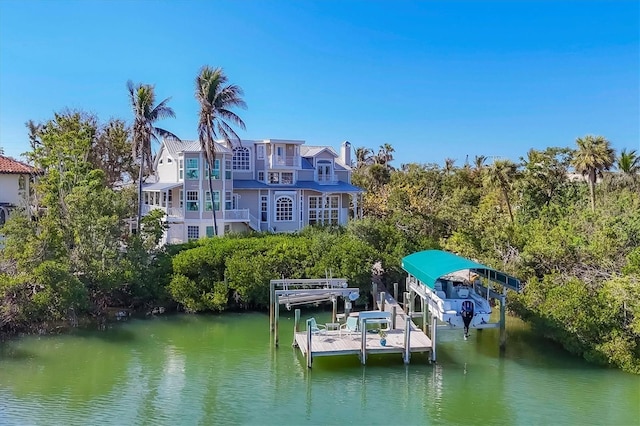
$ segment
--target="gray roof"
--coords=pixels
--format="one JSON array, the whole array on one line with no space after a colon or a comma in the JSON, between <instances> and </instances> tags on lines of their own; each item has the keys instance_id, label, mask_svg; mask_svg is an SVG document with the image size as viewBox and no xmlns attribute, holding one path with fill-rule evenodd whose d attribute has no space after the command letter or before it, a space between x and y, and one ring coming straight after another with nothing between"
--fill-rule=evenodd
<instances>
[{"instance_id":1,"label":"gray roof","mask_svg":"<svg viewBox=\"0 0 640 426\"><path fill-rule=\"evenodd\" d=\"M321 152L326 150L331 153L335 157L339 157L332 147L326 146L300 146L300 155L304 157L311 157L315 156Z\"/></svg>"},{"instance_id":2,"label":"gray roof","mask_svg":"<svg viewBox=\"0 0 640 426\"><path fill-rule=\"evenodd\" d=\"M143 185L143 191L163 191L165 190L183 186L183 182L154 182L156 183L144 184Z\"/></svg>"},{"instance_id":3,"label":"gray roof","mask_svg":"<svg viewBox=\"0 0 640 426\"><path fill-rule=\"evenodd\" d=\"M164 143L168 151L171 155L175 155L181 152L200 152L201 150L200 142L197 140L184 140L180 141L172 140L164 140ZM230 154L233 152L231 150L218 141L216 141L215 144L217 153L225 153Z\"/></svg>"}]
</instances>

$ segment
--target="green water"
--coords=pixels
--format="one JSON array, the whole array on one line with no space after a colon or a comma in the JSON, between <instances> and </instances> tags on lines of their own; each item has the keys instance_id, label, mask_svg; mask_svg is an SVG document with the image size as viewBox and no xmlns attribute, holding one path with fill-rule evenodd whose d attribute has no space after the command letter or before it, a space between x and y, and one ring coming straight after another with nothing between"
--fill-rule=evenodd
<instances>
[{"instance_id":1,"label":"green water","mask_svg":"<svg viewBox=\"0 0 640 426\"><path fill-rule=\"evenodd\" d=\"M138 424L245 424L258 425L279 424L395 424L414 425L435 424L581 425L592 424L617 425L640 425L640 377L613 370L594 367L568 355L553 345L532 336L525 326L513 319L508 324L508 346L503 356L499 353L497 330L475 331L466 343L459 332L439 332L438 364L429 365L424 355L414 355L409 366L403 364L400 355L371 355L366 366L361 366L356 356L315 359L312 371L306 369L304 359L290 347L293 318L281 319L281 348L272 349L266 314L228 314L219 316L168 316L116 324L104 332L81 330L69 335L24 338L0 345L0 424L16 425L35 424L49 425ZM324 322L325 314L314 314ZM303 311L303 319L311 314Z\"/></svg>"}]
</instances>

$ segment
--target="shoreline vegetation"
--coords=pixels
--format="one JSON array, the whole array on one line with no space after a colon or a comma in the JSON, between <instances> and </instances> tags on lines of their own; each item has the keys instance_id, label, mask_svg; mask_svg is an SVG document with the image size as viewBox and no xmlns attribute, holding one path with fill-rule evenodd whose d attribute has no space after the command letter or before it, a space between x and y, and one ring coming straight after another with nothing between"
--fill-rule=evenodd
<instances>
[{"instance_id":1,"label":"shoreline vegetation","mask_svg":"<svg viewBox=\"0 0 640 426\"><path fill-rule=\"evenodd\" d=\"M135 184L123 185L141 174L132 150L132 130L120 119L101 124L96 117L77 111L62 111L43 124L29 123L31 150L25 155L39 171L31 198L34 211L15 211L0 230L6 236L0 255L0 334L3 338L45 329L45 325L73 324L88 318L99 324L112 311L147 312L157 307L189 312L266 309L270 278L344 277L365 291L370 289L372 265L382 263L384 283L405 282L400 262L406 254L435 247L478 260L520 278L524 284L523 294L509 294L512 313L530 323L538 333L562 344L565 349L590 361L640 374L640 165L634 151L615 154L604 137L579 137L576 148L551 148L529 151L518 163L498 159L487 165L483 155L461 165L448 158L443 165L410 163L393 169L393 146L385 143L375 155L370 148L357 148L352 183L366 190L359 201L365 218L350 221L346 227L309 227L296 234L246 234L204 239L180 245L157 247L165 227L159 210L141 218L140 233L131 233L130 225L138 210Z\"/></svg>"}]
</instances>

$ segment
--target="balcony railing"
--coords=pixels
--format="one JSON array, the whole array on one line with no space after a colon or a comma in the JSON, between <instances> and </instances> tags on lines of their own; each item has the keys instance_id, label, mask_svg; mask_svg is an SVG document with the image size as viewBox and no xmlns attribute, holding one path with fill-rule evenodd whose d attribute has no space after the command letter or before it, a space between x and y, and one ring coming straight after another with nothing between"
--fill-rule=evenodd
<instances>
[{"instance_id":1,"label":"balcony railing","mask_svg":"<svg viewBox=\"0 0 640 426\"><path fill-rule=\"evenodd\" d=\"M167 214L167 219L184 219L184 209L179 207L168 207L153 205L142 205L142 212L144 216L152 210L157 209L161 210ZM222 211L223 218L225 221L250 222L250 216L249 209L235 209L233 210L226 210Z\"/></svg>"},{"instance_id":2,"label":"balcony railing","mask_svg":"<svg viewBox=\"0 0 640 426\"><path fill-rule=\"evenodd\" d=\"M286 167L295 167L300 168L300 157L295 155L294 156L280 155L281 156L275 155L270 156L270 160L269 164L271 168Z\"/></svg>"},{"instance_id":3,"label":"balcony railing","mask_svg":"<svg viewBox=\"0 0 640 426\"><path fill-rule=\"evenodd\" d=\"M158 209L164 211L168 218L175 219L184 219L184 214L183 209L178 207L167 207L155 205L142 205L142 214L144 215L148 214L151 210Z\"/></svg>"},{"instance_id":4,"label":"balcony railing","mask_svg":"<svg viewBox=\"0 0 640 426\"><path fill-rule=\"evenodd\" d=\"M249 222L249 209L237 209L235 210L223 210L223 219L226 221L232 221Z\"/></svg>"}]
</instances>

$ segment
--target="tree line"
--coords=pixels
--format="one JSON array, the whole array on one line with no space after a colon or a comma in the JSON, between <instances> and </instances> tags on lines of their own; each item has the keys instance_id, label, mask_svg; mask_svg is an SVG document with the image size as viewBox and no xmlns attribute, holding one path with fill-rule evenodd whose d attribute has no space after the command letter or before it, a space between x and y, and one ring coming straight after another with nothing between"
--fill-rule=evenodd
<instances>
[{"instance_id":1,"label":"tree line","mask_svg":"<svg viewBox=\"0 0 640 426\"><path fill-rule=\"evenodd\" d=\"M570 351L592 361L619 366L629 371L640 373L640 161L635 150L623 150L617 155L605 137L588 135L577 139L575 147L552 147L542 150L531 150L517 162L498 159L487 165L484 156L477 156L473 162L456 167L453 160L447 159L442 167L435 164L406 164L395 170L362 156L356 158L353 183L366 189L362 202L365 217L372 218L409 233L437 242L439 247L482 262L518 277L525 283L522 294L510 294L511 306L515 314L530 322L538 332L557 341ZM373 151L357 149L356 153Z\"/></svg>"}]
</instances>

